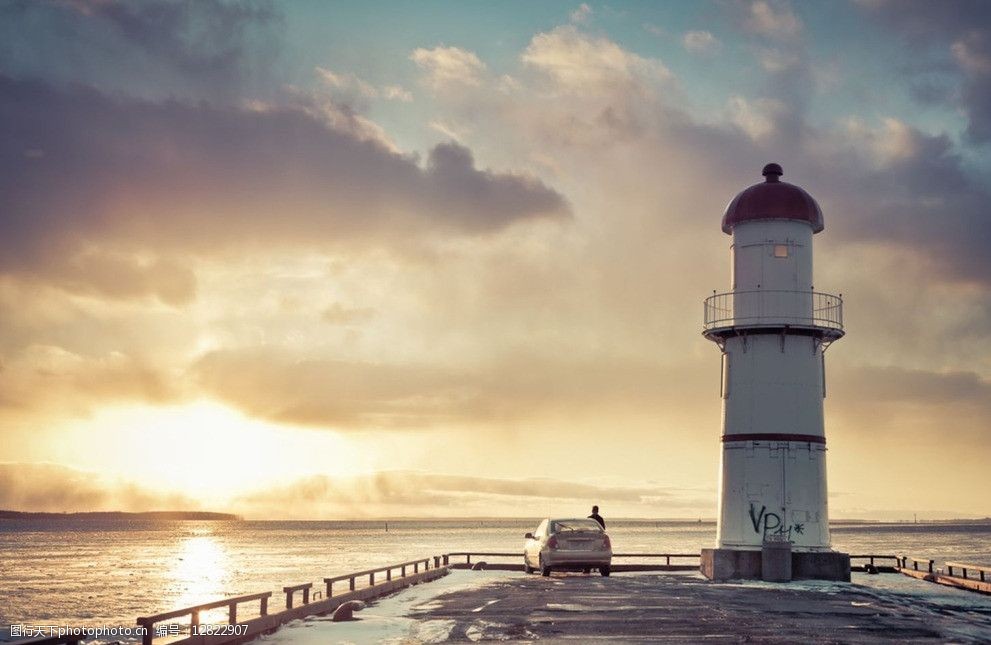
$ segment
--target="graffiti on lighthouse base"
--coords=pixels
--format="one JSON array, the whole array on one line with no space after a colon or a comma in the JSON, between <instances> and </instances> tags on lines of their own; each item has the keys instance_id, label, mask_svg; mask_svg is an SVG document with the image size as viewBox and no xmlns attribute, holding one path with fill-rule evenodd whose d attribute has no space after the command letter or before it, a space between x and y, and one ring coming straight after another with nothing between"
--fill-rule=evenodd
<instances>
[{"instance_id":1,"label":"graffiti on lighthouse base","mask_svg":"<svg viewBox=\"0 0 991 645\"><path fill-rule=\"evenodd\" d=\"M749 514L754 531L765 539L770 535L782 535L790 540L793 532L798 535L804 534L805 526L801 523L797 523L790 525L785 525L782 521L781 516L776 513L768 511L766 505L762 505L759 511L758 511L754 502L750 502Z\"/></svg>"}]
</instances>

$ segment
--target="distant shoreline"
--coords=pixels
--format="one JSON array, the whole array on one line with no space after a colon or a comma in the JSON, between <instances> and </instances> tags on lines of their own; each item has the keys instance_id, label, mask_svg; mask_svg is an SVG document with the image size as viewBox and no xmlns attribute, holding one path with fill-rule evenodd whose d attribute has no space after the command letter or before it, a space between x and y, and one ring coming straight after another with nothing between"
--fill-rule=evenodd
<instances>
[{"instance_id":1,"label":"distant shoreline","mask_svg":"<svg viewBox=\"0 0 991 645\"><path fill-rule=\"evenodd\" d=\"M5 510L0 509L0 520L57 520L64 519L101 521L112 520L216 521L305 523L310 522L331 522L349 524L374 524L431 522L456 524L465 523L523 523L539 521L539 518L467 516L461 517L419 517L413 516L378 518L293 518L289 519L246 517L237 514L202 511L160 511L138 512L106 511L82 512L40 512ZM834 519L829 522L832 528L841 530L845 527L876 526L898 526L925 525L929 526L950 525L991 525L991 517L979 518L967 518L904 520L878 519ZM710 518L695 519L683 518L634 518L616 517L609 520L615 525L647 525L656 524L698 526L714 526L717 520Z\"/></svg>"},{"instance_id":2,"label":"distant shoreline","mask_svg":"<svg viewBox=\"0 0 991 645\"><path fill-rule=\"evenodd\" d=\"M243 518L235 514L199 511L163 511L141 512L102 511L96 512L68 512L64 513L48 512L27 512L7 510L0 510L0 520L11 519L30 519L34 520L59 519L103 520L124 519L177 520L241 521Z\"/></svg>"}]
</instances>

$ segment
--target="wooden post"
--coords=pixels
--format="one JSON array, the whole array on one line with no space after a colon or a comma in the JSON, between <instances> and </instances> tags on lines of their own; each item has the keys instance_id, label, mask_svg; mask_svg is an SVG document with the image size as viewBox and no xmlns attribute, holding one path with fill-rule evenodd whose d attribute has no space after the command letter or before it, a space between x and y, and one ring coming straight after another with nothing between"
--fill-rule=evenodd
<instances>
[{"instance_id":1,"label":"wooden post","mask_svg":"<svg viewBox=\"0 0 991 645\"><path fill-rule=\"evenodd\" d=\"M669 566L670 566L671 562L670 555L667 555L666 558L666 565Z\"/></svg>"},{"instance_id":2,"label":"wooden post","mask_svg":"<svg viewBox=\"0 0 991 645\"><path fill-rule=\"evenodd\" d=\"M229 605L229 624L233 625L237 623L237 604L238 603L234 602Z\"/></svg>"},{"instance_id":3,"label":"wooden post","mask_svg":"<svg viewBox=\"0 0 991 645\"><path fill-rule=\"evenodd\" d=\"M286 595L286 609L291 609L293 606L293 591L285 591Z\"/></svg>"},{"instance_id":4,"label":"wooden post","mask_svg":"<svg viewBox=\"0 0 991 645\"><path fill-rule=\"evenodd\" d=\"M369 575L369 584L370 586L374 586L375 582L375 574L376 573L372 572Z\"/></svg>"},{"instance_id":5,"label":"wooden post","mask_svg":"<svg viewBox=\"0 0 991 645\"><path fill-rule=\"evenodd\" d=\"M929 559L928 564L928 571L929 573L933 573L934 565L934 560Z\"/></svg>"},{"instance_id":6,"label":"wooden post","mask_svg":"<svg viewBox=\"0 0 991 645\"><path fill-rule=\"evenodd\" d=\"M469 553L470 554L466 554L466 563L470 565L471 563L471 554Z\"/></svg>"},{"instance_id":7,"label":"wooden post","mask_svg":"<svg viewBox=\"0 0 991 645\"><path fill-rule=\"evenodd\" d=\"M386 579L387 581L391 581L392 577L391 574L392 570L391 568L386 570Z\"/></svg>"},{"instance_id":8,"label":"wooden post","mask_svg":"<svg viewBox=\"0 0 991 645\"><path fill-rule=\"evenodd\" d=\"M440 556L434 556L434 564L435 568L439 568L440 566Z\"/></svg>"},{"instance_id":9,"label":"wooden post","mask_svg":"<svg viewBox=\"0 0 991 645\"><path fill-rule=\"evenodd\" d=\"M144 630L142 637L142 645L152 645L154 636L154 624L148 624L143 624Z\"/></svg>"},{"instance_id":10,"label":"wooden post","mask_svg":"<svg viewBox=\"0 0 991 645\"><path fill-rule=\"evenodd\" d=\"M443 563L445 566L449 565L449 556L448 554L444 554L443 557Z\"/></svg>"},{"instance_id":11,"label":"wooden post","mask_svg":"<svg viewBox=\"0 0 991 645\"><path fill-rule=\"evenodd\" d=\"M268 597L263 596L260 600L260 616L266 616L268 608Z\"/></svg>"},{"instance_id":12,"label":"wooden post","mask_svg":"<svg viewBox=\"0 0 991 645\"><path fill-rule=\"evenodd\" d=\"M332 588L333 582L329 581L327 582L326 583L326 587L327 591L326 595L327 599L332 597Z\"/></svg>"},{"instance_id":13,"label":"wooden post","mask_svg":"<svg viewBox=\"0 0 991 645\"><path fill-rule=\"evenodd\" d=\"M401 570L401 577L406 577L406 565L402 565Z\"/></svg>"},{"instance_id":14,"label":"wooden post","mask_svg":"<svg viewBox=\"0 0 991 645\"><path fill-rule=\"evenodd\" d=\"M191 636L196 634L197 629L200 624L200 610L193 610L191 613Z\"/></svg>"},{"instance_id":15,"label":"wooden post","mask_svg":"<svg viewBox=\"0 0 991 645\"><path fill-rule=\"evenodd\" d=\"M303 590L303 604L308 604L310 599L310 587L305 587Z\"/></svg>"},{"instance_id":16,"label":"wooden post","mask_svg":"<svg viewBox=\"0 0 991 645\"><path fill-rule=\"evenodd\" d=\"M419 569L419 562L414 562L414 573L418 573Z\"/></svg>"},{"instance_id":17,"label":"wooden post","mask_svg":"<svg viewBox=\"0 0 991 645\"><path fill-rule=\"evenodd\" d=\"M349 586L351 591L355 591L355 578L353 575L349 580Z\"/></svg>"}]
</instances>

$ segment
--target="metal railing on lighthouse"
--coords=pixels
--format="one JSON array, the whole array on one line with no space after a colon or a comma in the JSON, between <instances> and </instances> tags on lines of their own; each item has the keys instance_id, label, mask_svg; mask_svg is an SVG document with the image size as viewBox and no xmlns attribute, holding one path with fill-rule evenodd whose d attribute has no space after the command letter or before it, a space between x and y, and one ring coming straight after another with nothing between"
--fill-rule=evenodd
<instances>
[{"instance_id":1,"label":"metal railing on lighthouse","mask_svg":"<svg viewBox=\"0 0 991 645\"><path fill-rule=\"evenodd\" d=\"M703 333L722 329L752 327L772 327L783 326L824 330L842 335L843 331L842 297L817 291L779 290L747 290L714 294L704 301L704 319Z\"/></svg>"}]
</instances>

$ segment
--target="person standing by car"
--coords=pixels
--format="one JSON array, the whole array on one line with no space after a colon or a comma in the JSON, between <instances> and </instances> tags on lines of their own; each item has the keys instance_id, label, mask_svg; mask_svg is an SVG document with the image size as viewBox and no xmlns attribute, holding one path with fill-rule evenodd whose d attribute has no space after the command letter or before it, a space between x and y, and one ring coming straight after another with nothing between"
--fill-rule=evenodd
<instances>
[{"instance_id":1,"label":"person standing by car","mask_svg":"<svg viewBox=\"0 0 991 645\"><path fill-rule=\"evenodd\" d=\"M601 527L605 530L605 524L604 520L600 514L599 516L599 508L596 504L592 508L592 514L587 518L596 520Z\"/></svg>"}]
</instances>

